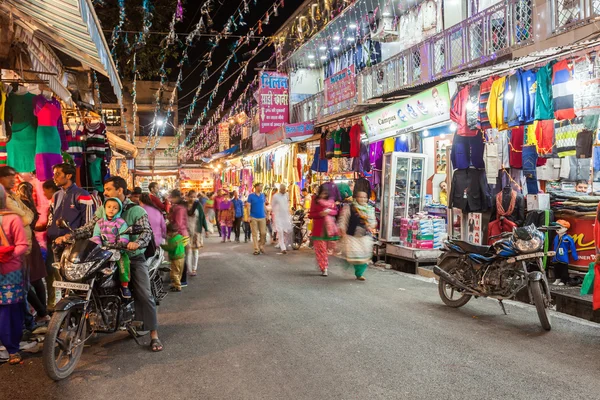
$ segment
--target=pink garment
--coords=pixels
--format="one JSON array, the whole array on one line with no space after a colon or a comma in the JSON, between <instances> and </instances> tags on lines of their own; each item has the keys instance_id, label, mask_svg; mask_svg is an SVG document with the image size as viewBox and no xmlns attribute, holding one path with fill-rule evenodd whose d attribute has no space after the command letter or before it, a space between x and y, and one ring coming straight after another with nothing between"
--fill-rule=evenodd
<instances>
[{"instance_id":1,"label":"pink garment","mask_svg":"<svg viewBox=\"0 0 600 400\"><path fill-rule=\"evenodd\" d=\"M324 223L327 235L331 237L336 236L339 234L335 219L332 214L329 214L324 217ZM327 200L319 199L318 201L320 205L327 209L331 210L335 209L335 202L332 200Z\"/></svg>"},{"instance_id":2,"label":"pink garment","mask_svg":"<svg viewBox=\"0 0 600 400\"><path fill-rule=\"evenodd\" d=\"M166 239L166 224L162 212L154 207L146 205L142 205L142 208L147 212L148 216L148 220L152 229L154 235L155 243L158 247L162 242L165 237Z\"/></svg>"},{"instance_id":3,"label":"pink garment","mask_svg":"<svg viewBox=\"0 0 600 400\"><path fill-rule=\"evenodd\" d=\"M62 158L61 151L68 151L68 144L62 119L60 103L54 98L47 100L43 95L39 95L34 98L34 113L38 120L38 124L36 134L35 165L37 178L41 181L52 179L53 175L53 166L62 162Z\"/></svg>"},{"instance_id":4,"label":"pink garment","mask_svg":"<svg viewBox=\"0 0 600 400\"><path fill-rule=\"evenodd\" d=\"M22 264L22 257L27 251L29 247L24 228L21 218L16 214L8 214L2 215L2 228L9 244L15 247L11 259L7 262L0 264L0 274L6 274L19 270Z\"/></svg>"}]
</instances>

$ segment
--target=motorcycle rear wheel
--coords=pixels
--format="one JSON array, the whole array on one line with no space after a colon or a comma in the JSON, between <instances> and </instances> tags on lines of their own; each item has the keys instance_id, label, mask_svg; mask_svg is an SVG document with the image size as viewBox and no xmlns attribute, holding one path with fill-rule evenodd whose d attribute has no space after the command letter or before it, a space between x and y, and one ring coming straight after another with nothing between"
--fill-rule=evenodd
<instances>
[{"instance_id":1,"label":"motorcycle rear wheel","mask_svg":"<svg viewBox=\"0 0 600 400\"><path fill-rule=\"evenodd\" d=\"M545 292L542 285L542 281L535 281L530 283L530 287L533 299L537 312L540 322L544 330L549 331L551 330L551 325L547 311L545 296Z\"/></svg>"},{"instance_id":2,"label":"motorcycle rear wheel","mask_svg":"<svg viewBox=\"0 0 600 400\"><path fill-rule=\"evenodd\" d=\"M441 300L448 306L454 308L459 308L463 306L468 303L472 296L463 293L458 290L444 280L440 278L438 285L438 290ZM455 299L455 297L458 293L458 295Z\"/></svg>"},{"instance_id":3,"label":"motorcycle rear wheel","mask_svg":"<svg viewBox=\"0 0 600 400\"><path fill-rule=\"evenodd\" d=\"M50 322L47 334L44 341L43 354L43 365L46 372L49 377L56 381L62 380L70 376L76 367L82 354L87 331L87 324L85 320L83 321L84 325L79 336L77 334L81 320L81 314L84 310L77 308L73 308L69 310L55 312ZM60 363L66 357L66 363Z\"/></svg>"}]
</instances>

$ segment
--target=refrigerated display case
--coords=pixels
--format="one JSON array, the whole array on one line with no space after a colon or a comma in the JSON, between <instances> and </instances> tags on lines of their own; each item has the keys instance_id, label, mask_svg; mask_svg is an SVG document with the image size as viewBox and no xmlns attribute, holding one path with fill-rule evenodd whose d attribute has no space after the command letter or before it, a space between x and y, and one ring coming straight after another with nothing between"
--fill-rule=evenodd
<instances>
[{"instance_id":1,"label":"refrigerated display case","mask_svg":"<svg viewBox=\"0 0 600 400\"><path fill-rule=\"evenodd\" d=\"M380 239L387 242L398 242L400 238L400 223L402 218L408 218L423 210L426 185L425 176L427 157L423 154L397 152L384 154L383 165L383 186Z\"/></svg>"}]
</instances>

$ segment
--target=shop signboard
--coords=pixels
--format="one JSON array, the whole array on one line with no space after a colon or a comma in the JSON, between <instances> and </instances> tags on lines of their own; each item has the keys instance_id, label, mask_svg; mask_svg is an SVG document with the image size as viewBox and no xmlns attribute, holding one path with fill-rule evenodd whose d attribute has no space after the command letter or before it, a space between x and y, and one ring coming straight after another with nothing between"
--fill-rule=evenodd
<instances>
[{"instance_id":1,"label":"shop signboard","mask_svg":"<svg viewBox=\"0 0 600 400\"><path fill-rule=\"evenodd\" d=\"M258 150L263 148L267 146L266 134L255 132L252 136L252 149L254 150Z\"/></svg>"},{"instance_id":2,"label":"shop signboard","mask_svg":"<svg viewBox=\"0 0 600 400\"><path fill-rule=\"evenodd\" d=\"M229 123L225 122L226 123L220 123L218 126L219 149L219 151L223 151L229 148L230 147L229 138Z\"/></svg>"},{"instance_id":3,"label":"shop signboard","mask_svg":"<svg viewBox=\"0 0 600 400\"><path fill-rule=\"evenodd\" d=\"M208 169L190 168L180 169L180 179L182 180L203 181L212 179L212 173L214 172Z\"/></svg>"},{"instance_id":4,"label":"shop signboard","mask_svg":"<svg viewBox=\"0 0 600 400\"><path fill-rule=\"evenodd\" d=\"M285 139L289 139L306 136L312 136L314 133L314 122L305 122L293 124L289 124L285 126Z\"/></svg>"},{"instance_id":5,"label":"shop signboard","mask_svg":"<svg viewBox=\"0 0 600 400\"><path fill-rule=\"evenodd\" d=\"M355 66L352 65L324 80L324 94L326 107L330 107L334 105L355 97L356 93Z\"/></svg>"},{"instance_id":6,"label":"shop signboard","mask_svg":"<svg viewBox=\"0 0 600 400\"><path fill-rule=\"evenodd\" d=\"M363 123L370 142L373 142L435 124L448 121L450 117L450 100L451 92L449 83L445 82L432 88L374 112L368 114L363 117Z\"/></svg>"},{"instance_id":7,"label":"shop signboard","mask_svg":"<svg viewBox=\"0 0 600 400\"><path fill-rule=\"evenodd\" d=\"M289 122L289 79L287 75L281 73L269 71L265 71L260 74L259 102L260 111L260 133L269 133Z\"/></svg>"}]
</instances>

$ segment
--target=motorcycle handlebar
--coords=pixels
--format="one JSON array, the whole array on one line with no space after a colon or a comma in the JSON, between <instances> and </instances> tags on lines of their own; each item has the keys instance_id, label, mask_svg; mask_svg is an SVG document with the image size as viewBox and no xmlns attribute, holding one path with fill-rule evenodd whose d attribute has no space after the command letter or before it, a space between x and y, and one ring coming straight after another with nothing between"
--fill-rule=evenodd
<instances>
[{"instance_id":1,"label":"motorcycle handlebar","mask_svg":"<svg viewBox=\"0 0 600 400\"><path fill-rule=\"evenodd\" d=\"M508 237L512 236L512 232L502 232L502 233L497 235L491 236L490 235L489 240L491 240L497 238Z\"/></svg>"}]
</instances>

